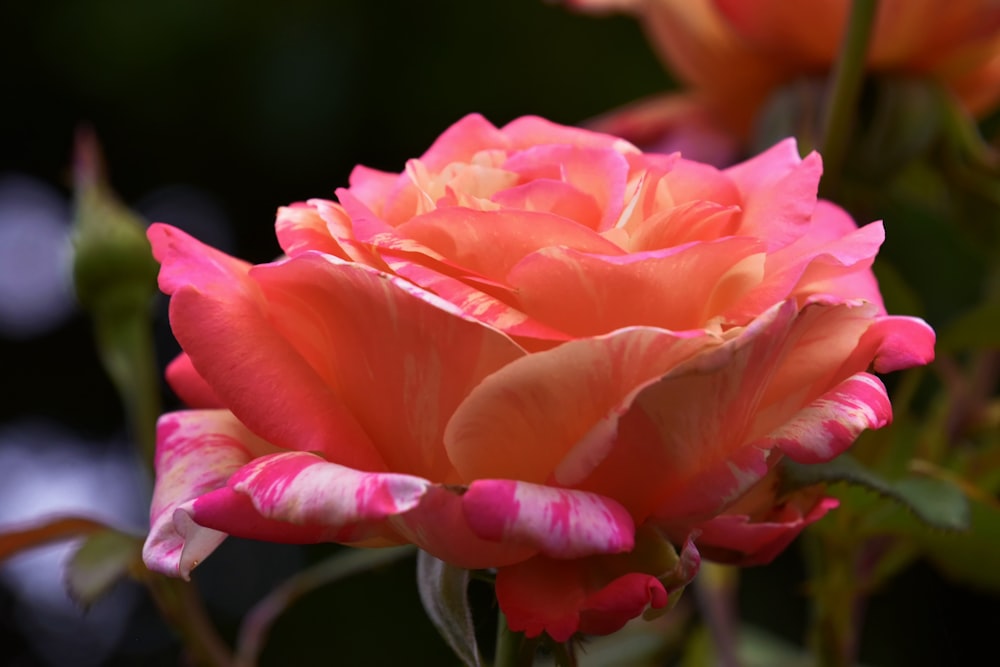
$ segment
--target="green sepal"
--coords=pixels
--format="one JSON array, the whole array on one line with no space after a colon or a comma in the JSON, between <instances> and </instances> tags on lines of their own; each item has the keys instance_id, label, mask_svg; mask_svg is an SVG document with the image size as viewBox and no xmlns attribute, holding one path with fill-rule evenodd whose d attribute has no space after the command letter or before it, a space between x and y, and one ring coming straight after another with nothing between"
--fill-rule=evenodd
<instances>
[{"instance_id":1,"label":"green sepal","mask_svg":"<svg viewBox=\"0 0 1000 667\"><path fill-rule=\"evenodd\" d=\"M420 598L427 613L433 624L465 666L480 667L483 663L477 644L467 592L470 579L469 570L453 566L420 550L417 560L417 578Z\"/></svg>"}]
</instances>

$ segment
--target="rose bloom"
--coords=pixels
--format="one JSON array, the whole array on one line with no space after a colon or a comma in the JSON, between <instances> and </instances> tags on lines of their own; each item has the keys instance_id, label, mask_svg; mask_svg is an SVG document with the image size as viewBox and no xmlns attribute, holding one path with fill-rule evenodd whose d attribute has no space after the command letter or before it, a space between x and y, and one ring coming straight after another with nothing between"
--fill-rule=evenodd
<instances>
[{"instance_id":1,"label":"rose bloom","mask_svg":"<svg viewBox=\"0 0 1000 667\"><path fill-rule=\"evenodd\" d=\"M475 114L455 124L399 175L358 167L336 201L314 200L279 210L276 235L286 255L272 263L250 266L163 224L149 229L174 332L185 352L167 370L172 387L193 409L164 415L159 422L156 484L144 560L154 570L184 577L228 535L289 543L338 542L362 547L412 543L456 567L496 569L496 595L511 628L564 641L574 633L611 633L648 607L658 608L696 572L700 554L731 563L765 563L835 504L818 489L784 490L779 464L785 457L804 464L828 461L847 449L862 430L886 424L892 410L877 373L925 363L932 357L933 333L921 320L886 315L870 266L884 235L880 222L858 228L844 211L815 197L822 164L816 153L802 160L791 140L725 172L675 155L645 154L621 139L525 116L499 129Z\"/></svg>"},{"instance_id":2,"label":"rose bloom","mask_svg":"<svg viewBox=\"0 0 1000 667\"><path fill-rule=\"evenodd\" d=\"M785 0L566 0L567 4L585 10L622 10L638 15L662 61L692 90L675 103L658 97L620 111L624 118L611 117L599 127L613 131L635 129L623 135L654 148L642 138L656 135L656 142L668 144L684 136L675 129L694 115L700 128L712 128L706 160L718 153L718 144L746 137L762 104L778 87L802 76L825 75L836 61L851 6L850 0L812 0L804 3ZM1000 100L1000 0L881 0L869 44L868 70L880 74L928 77L945 85L972 115L982 116Z\"/></svg>"}]
</instances>

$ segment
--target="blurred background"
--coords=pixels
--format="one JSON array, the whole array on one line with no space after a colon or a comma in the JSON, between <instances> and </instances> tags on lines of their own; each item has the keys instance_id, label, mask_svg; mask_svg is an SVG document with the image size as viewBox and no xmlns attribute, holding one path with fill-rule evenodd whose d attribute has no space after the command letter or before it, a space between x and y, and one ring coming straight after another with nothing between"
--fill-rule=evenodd
<instances>
[{"instance_id":1,"label":"blurred background","mask_svg":"<svg viewBox=\"0 0 1000 667\"><path fill-rule=\"evenodd\" d=\"M103 146L112 183L124 201L150 221L167 221L232 254L259 263L279 253L273 234L274 211L283 204L312 197L332 197L356 163L398 172L407 158L419 155L443 129L467 113L480 112L497 125L528 113L571 125L671 85L635 21L623 16L585 17L540 0L429 1L297 0L243 4L234 0L66 1L0 4L0 66L0 353L0 525L59 511L82 511L143 531L151 486L136 464L118 399L94 352L90 323L76 304L69 281L70 165L74 131L83 123L94 128ZM63 593L60 566L69 553L65 545L36 550L0 566L0 665L174 665L180 651L141 588L124 584L83 614ZM412 559L314 592L283 617L264 656L265 664L344 665L438 664L455 662L418 605ZM996 599L951 584L930 568L918 564L871 602L861 656L872 665L973 664L975 656L991 655L1000 618ZM247 608L286 576L334 551L335 547L286 547L229 540L197 573L213 615L230 638ZM740 600L744 620L792 642L801 643L807 614L799 558L794 548L773 565L744 573ZM156 342L161 368L176 352L161 299L156 305ZM960 292L964 284L958 267L937 278ZM908 248L896 248L896 257L911 257Z\"/></svg>"}]
</instances>

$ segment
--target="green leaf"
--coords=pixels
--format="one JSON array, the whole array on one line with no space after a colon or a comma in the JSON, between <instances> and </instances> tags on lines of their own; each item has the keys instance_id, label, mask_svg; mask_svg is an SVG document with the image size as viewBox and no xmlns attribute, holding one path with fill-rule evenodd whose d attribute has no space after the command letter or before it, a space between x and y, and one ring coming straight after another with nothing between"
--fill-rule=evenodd
<instances>
[{"instance_id":1,"label":"green leaf","mask_svg":"<svg viewBox=\"0 0 1000 667\"><path fill-rule=\"evenodd\" d=\"M843 455L829 462L811 465L800 464L786 459L781 463L782 488L785 492L821 483L843 483L872 491L885 498L894 501L906 509L926 526L943 530L956 531L966 530L969 526L969 510L968 501L962 490L947 480L927 477L910 476L897 480L886 480L848 455Z\"/></svg>"},{"instance_id":2,"label":"green leaf","mask_svg":"<svg viewBox=\"0 0 1000 667\"><path fill-rule=\"evenodd\" d=\"M468 570L450 565L429 555L425 551L420 551L417 560L417 573L419 593L422 603L432 622L448 644L465 665L479 667L483 663L479 653L467 593L470 574Z\"/></svg>"},{"instance_id":3,"label":"green leaf","mask_svg":"<svg viewBox=\"0 0 1000 667\"><path fill-rule=\"evenodd\" d=\"M89 536L70 560L65 570L65 582L70 597L86 608L98 599L129 572L130 568L141 560L142 538L111 529L106 529Z\"/></svg>"}]
</instances>

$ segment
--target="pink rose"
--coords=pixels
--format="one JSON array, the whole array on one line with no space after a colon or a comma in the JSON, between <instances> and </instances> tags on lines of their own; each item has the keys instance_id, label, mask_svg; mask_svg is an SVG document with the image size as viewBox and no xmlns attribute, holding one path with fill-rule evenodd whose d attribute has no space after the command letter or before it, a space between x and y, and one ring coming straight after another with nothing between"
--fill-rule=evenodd
<instances>
[{"instance_id":1,"label":"pink rose","mask_svg":"<svg viewBox=\"0 0 1000 667\"><path fill-rule=\"evenodd\" d=\"M698 547L729 562L758 562L771 557L833 504L814 488L778 498L775 467L784 456L802 463L827 461L845 450L863 429L882 427L891 417L885 388L873 374L923 363L932 358L933 332L920 320L886 315L870 266L884 235L880 222L858 228L843 210L815 199L821 159L814 154L801 161L791 140L725 172L675 155L644 154L621 139L525 117L498 129L477 115L455 124L400 175L358 167L336 201L314 200L280 210L276 232L287 257L256 267L223 254L164 224L149 231L176 335L184 350L167 375L192 410L165 415L160 422L152 527L143 556L152 569L184 577L228 535L294 543L331 541L368 547L410 542L457 567L497 569L496 594L512 628L564 641L575 632L608 634L649 606L660 607L697 569Z\"/></svg>"}]
</instances>

